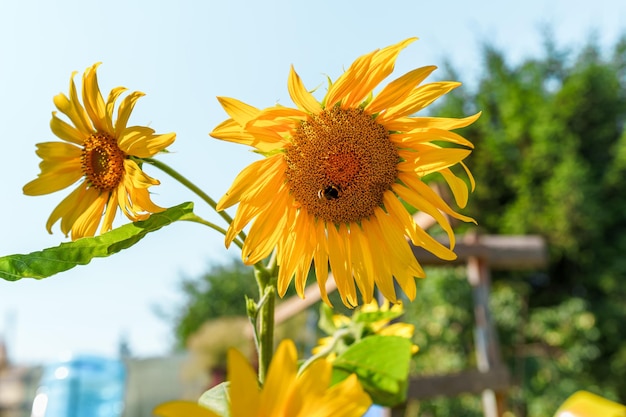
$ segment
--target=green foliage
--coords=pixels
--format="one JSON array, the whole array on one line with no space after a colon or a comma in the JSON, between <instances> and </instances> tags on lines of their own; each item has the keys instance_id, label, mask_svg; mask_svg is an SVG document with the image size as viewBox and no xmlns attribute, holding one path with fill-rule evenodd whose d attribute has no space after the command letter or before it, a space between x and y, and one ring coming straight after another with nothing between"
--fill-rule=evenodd
<instances>
[{"instance_id":1,"label":"green foliage","mask_svg":"<svg viewBox=\"0 0 626 417\"><path fill-rule=\"evenodd\" d=\"M560 403L579 388L589 390L626 404L626 287L623 283L626 272L626 194L624 190L626 167L626 42L624 37L606 57L593 41L576 54L561 51L547 38L544 56L514 65L507 63L503 53L490 47L484 49L484 71L476 91L453 95L433 112L441 116L461 116L473 111L483 110L482 118L461 132L477 146L467 162L476 179L477 187L465 213L477 219L483 232L497 234L538 234L545 237L550 251L550 264L547 273L494 272L491 301L502 344L503 356L509 365L516 387L511 391L510 406L516 416L551 416ZM447 372L473 366L472 325L469 285L460 283L454 273L430 273L428 278L420 283L414 312L406 316L415 318L417 343L421 349L415 360L415 372ZM438 399L420 403L420 415L480 415L480 410L465 402L467 397L455 399Z\"/></svg>"},{"instance_id":2,"label":"green foliage","mask_svg":"<svg viewBox=\"0 0 626 417\"><path fill-rule=\"evenodd\" d=\"M333 361L333 384L346 378L353 373L357 375L362 386L368 393L376 405L392 406L402 403L406 398L406 393L412 344L410 340L399 336L387 336L373 335L364 338L350 346Z\"/></svg>"},{"instance_id":3,"label":"green foliage","mask_svg":"<svg viewBox=\"0 0 626 417\"><path fill-rule=\"evenodd\" d=\"M476 367L473 345L473 309L471 289L467 282L463 268L427 268L427 279L418 281L418 292L415 300L405 306L406 312L404 320L415 325L415 334L413 340L419 347L419 352L413 357L411 375L421 376L453 373ZM476 417L483 417L480 396L463 395L456 398L437 398L421 402L416 406L412 406L421 417L459 416Z\"/></svg>"},{"instance_id":4,"label":"green foliage","mask_svg":"<svg viewBox=\"0 0 626 417\"><path fill-rule=\"evenodd\" d=\"M95 257L107 257L135 244L147 234L179 220L190 220L194 219L193 208L193 203L189 202L168 209L160 213L153 214L146 220L124 225L100 236L84 238L28 254L19 254L0 257L0 278L11 281L15 281L24 278L45 278L70 269L78 265L88 264Z\"/></svg>"},{"instance_id":5,"label":"green foliage","mask_svg":"<svg viewBox=\"0 0 626 417\"><path fill-rule=\"evenodd\" d=\"M246 316L245 296L255 298L258 291L253 268L242 264L240 260L233 260L228 264L212 266L209 271L198 278L190 278L183 280L181 285L185 300L174 318L175 332L179 346L185 346L188 338L199 329L202 324L208 320L226 316Z\"/></svg>"}]
</instances>

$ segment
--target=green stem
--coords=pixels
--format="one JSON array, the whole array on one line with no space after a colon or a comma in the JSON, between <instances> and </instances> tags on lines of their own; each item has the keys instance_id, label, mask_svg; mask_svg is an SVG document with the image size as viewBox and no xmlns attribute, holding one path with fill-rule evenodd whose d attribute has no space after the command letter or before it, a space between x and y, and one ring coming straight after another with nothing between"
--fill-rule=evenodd
<instances>
[{"instance_id":1,"label":"green stem","mask_svg":"<svg viewBox=\"0 0 626 417\"><path fill-rule=\"evenodd\" d=\"M274 315L275 311L276 279L266 268L262 269L257 268L255 275L259 290L260 302L258 306L258 322L254 325L258 325L257 332L257 337L259 381L262 385L265 381L271 360L272 360L274 344Z\"/></svg>"},{"instance_id":2,"label":"green stem","mask_svg":"<svg viewBox=\"0 0 626 417\"><path fill-rule=\"evenodd\" d=\"M161 161L151 158L141 158L141 161L152 165L166 173L196 194L211 207L230 225L232 224L233 220L226 211L217 211L217 204L210 196L180 173ZM245 242L246 236L242 230L239 234L239 236L242 242Z\"/></svg>"},{"instance_id":3,"label":"green stem","mask_svg":"<svg viewBox=\"0 0 626 417\"><path fill-rule=\"evenodd\" d=\"M314 362L318 359L326 356L332 352L339 341L344 337L350 333L350 329L342 329L337 331L333 335L333 340L327 345L319 351L304 362L298 371L298 375L300 375Z\"/></svg>"},{"instance_id":4,"label":"green stem","mask_svg":"<svg viewBox=\"0 0 626 417\"><path fill-rule=\"evenodd\" d=\"M209 227L225 235L226 235L227 231L223 228L198 216L193 213L190 215L185 216L182 220L195 222ZM242 250L243 244L238 238L233 239L233 243Z\"/></svg>"}]
</instances>

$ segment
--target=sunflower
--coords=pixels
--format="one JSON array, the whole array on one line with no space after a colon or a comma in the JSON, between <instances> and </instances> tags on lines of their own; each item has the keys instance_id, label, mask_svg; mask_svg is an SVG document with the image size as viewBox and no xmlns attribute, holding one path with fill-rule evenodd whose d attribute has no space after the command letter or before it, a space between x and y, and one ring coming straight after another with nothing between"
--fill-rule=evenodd
<instances>
[{"instance_id":1,"label":"sunflower","mask_svg":"<svg viewBox=\"0 0 626 417\"><path fill-rule=\"evenodd\" d=\"M94 235L101 222L100 234L111 230L118 206L131 221L144 220L152 213L165 210L151 202L148 187L160 184L141 170L141 158L151 157L171 144L175 139L175 133L157 134L151 128L140 126L126 126L136 101L145 94L138 92L131 93L122 100L117 109L117 119L113 122L113 113L117 98L127 89L121 87L113 88L105 103L98 87L96 72L99 62L86 70L83 76L82 97L84 105L80 103L72 73L69 95L60 94L54 97L54 104L71 122L73 126L62 120L53 111L50 125L52 132L65 142L46 142L37 144L37 155L43 159L39 166L41 171L37 178L23 187L23 192L28 195L42 195L61 190L82 179L78 187L65 198L53 211L46 224L49 233L56 222L61 220L61 230L66 236L71 232L71 240Z\"/></svg>"},{"instance_id":2,"label":"sunflower","mask_svg":"<svg viewBox=\"0 0 626 417\"><path fill-rule=\"evenodd\" d=\"M295 345L291 340L284 340L279 346L270 366L266 382L263 388L259 390L256 373L240 353L231 349L228 356L228 378L230 382L229 394L230 400L230 416L235 417L285 416L294 417L305 416L326 417L353 417L362 416L371 404L371 400L362 388L354 374L341 382L330 387L332 368L332 364L324 359L317 360L298 376L297 355ZM154 410L155 414L162 417L221 417L216 412L194 403L182 401L175 401L162 404Z\"/></svg>"},{"instance_id":3,"label":"sunflower","mask_svg":"<svg viewBox=\"0 0 626 417\"><path fill-rule=\"evenodd\" d=\"M391 322L403 315L404 311L402 303L392 305L386 300L379 306L378 301L374 299L371 303L365 304L355 311L351 317L341 314L333 314L331 322L324 329L330 336L319 338L317 346L311 350L314 355L329 349L331 353L327 358L333 361L336 354L344 352L352 343L366 337L373 335L402 337L411 340L416 326L412 324L397 321ZM414 343L411 348L412 355L420 350ZM329 307L322 305L321 309L328 309ZM340 341L336 340L339 335Z\"/></svg>"},{"instance_id":4,"label":"sunflower","mask_svg":"<svg viewBox=\"0 0 626 417\"><path fill-rule=\"evenodd\" d=\"M288 83L289 93L297 108L275 106L261 110L232 98L218 97L219 101L230 117L211 132L212 137L251 146L266 157L244 168L218 204L218 210L240 203L226 238L227 246L243 228L251 224L242 251L243 262L253 265L275 250L279 267L278 288L281 297L294 277L297 292L302 296L308 272L313 261L322 298L328 303L325 287L330 267L343 302L347 306L358 306L357 287L365 304L371 302L375 285L391 301L396 302L394 279L411 300L416 296L415 277L424 277L424 272L415 258L406 238L443 259L454 259L454 234L445 214L464 221L474 221L456 212L422 180L430 174L439 173L452 189L457 205L465 207L470 187L450 168L459 164L467 173L472 190L475 185L471 174L462 161L471 153L472 143L450 130L466 127L478 118L479 114L464 118L410 117L461 83L444 81L419 85L437 67L429 66L415 69L391 82L374 96L373 89L393 71L396 58L402 49L416 39L411 38L394 45L360 56L335 82L330 81L326 95L320 103L306 88L297 73L291 68ZM430 214L450 236L450 248L440 244L416 224L407 206Z\"/></svg>"}]
</instances>

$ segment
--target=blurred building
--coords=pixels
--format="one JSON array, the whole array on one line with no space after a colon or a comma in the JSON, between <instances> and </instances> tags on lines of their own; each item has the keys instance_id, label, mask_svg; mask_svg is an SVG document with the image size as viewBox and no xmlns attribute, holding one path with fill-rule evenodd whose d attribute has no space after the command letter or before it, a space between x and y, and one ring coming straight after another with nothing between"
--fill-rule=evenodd
<instances>
[{"instance_id":1,"label":"blurred building","mask_svg":"<svg viewBox=\"0 0 626 417\"><path fill-rule=\"evenodd\" d=\"M196 400L206 388L208 383L206 378L191 379L182 371L188 363L188 354L182 354L165 357L141 359L131 358L107 358L98 356L80 355L65 360L38 366L14 366L9 363L4 345L0 343L0 417L153 417L152 411L155 406L165 401L177 399L185 399Z\"/></svg>"}]
</instances>

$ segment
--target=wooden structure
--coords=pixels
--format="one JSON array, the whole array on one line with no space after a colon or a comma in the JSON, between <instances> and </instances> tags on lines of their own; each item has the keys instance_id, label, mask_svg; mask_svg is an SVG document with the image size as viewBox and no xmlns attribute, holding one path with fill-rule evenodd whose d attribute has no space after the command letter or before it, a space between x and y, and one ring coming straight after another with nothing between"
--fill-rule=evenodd
<instances>
[{"instance_id":1,"label":"wooden structure","mask_svg":"<svg viewBox=\"0 0 626 417\"><path fill-rule=\"evenodd\" d=\"M457 238L454 250L458 259L451 261L445 261L418 247L413 247L413 252L421 265L467 265L467 278L472 288L475 322L475 342L477 369L453 374L419 377L410 379L407 398L417 400L440 396L452 397L464 393L482 394L484 414L487 417L503 417L505 410L505 395L510 383L509 371L501 360L498 338L488 303L490 288L490 270L533 270L542 269L547 266L547 252L544 240L537 236L501 236L468 234ZM314 304L320 299L318 287L314 284L306 288L304 301L298 298L289 299L279 305L276 311L276 321L281 322ZM404 406L391 410L391 416L404 416ZM335 290L334 280L327 281L327 292ZM417 221L424 228L428 228L427 220ZM448 239L440 239L441 244L449 245Z\"/></svg>"}]
</instances>

